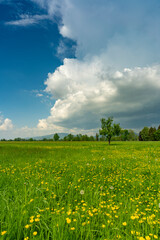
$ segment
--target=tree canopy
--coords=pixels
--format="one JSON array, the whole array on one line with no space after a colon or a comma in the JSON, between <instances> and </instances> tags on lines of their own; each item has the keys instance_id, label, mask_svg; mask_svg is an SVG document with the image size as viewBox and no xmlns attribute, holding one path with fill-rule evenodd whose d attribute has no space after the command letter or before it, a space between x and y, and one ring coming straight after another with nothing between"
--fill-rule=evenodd
<instances>
[{"instance_id":1,"label":"tree canopy","mask_svg":"<svg viewBox=\"0 0 160 240\"><path fill-rule=\"evenodd\" d=\"M60 137L59 136L56 132L53 137L54 141L58 141Z\"/></svg>"},{"instance_id":2,"label":"tree canopy","mask_svg":"<svg viewBox=\"0 0 160 240\"><path fill-rule=\"evenodd\" d=\"M105 136L107 138L109 145L111 141L111 139L113 136L117 136L119 135L121 130L120 125L121 124L117 124L113 123L113 117L108 117L108 119L102 118L101 121L101 129L99 131L100 135Z\"/></svg>"}]
</instances>

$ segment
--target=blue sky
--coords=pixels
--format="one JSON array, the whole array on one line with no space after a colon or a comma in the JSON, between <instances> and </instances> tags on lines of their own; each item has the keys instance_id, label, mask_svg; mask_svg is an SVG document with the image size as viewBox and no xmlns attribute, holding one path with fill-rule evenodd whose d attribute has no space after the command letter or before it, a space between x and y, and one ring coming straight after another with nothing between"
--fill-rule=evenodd
<instances>
[{"instance_id":1,"label":"blue sky","mask_svg":"<svg viewBox=\"0 0 160 240\"><path fill-rule=\"evenodd\" d=\"M49 111L49 107L47 102L42 103L35 95L34 90L44 90L44 81L48 72L52 71L60 64L60 60L56 57L56 49L58 45L60 36L58 31L57 24L54 22L45 21L44 23L33 26L27 26L5 25L6 22L11 21L18 18L20 13L24 15L27 11L35 14L41 13L39 8L35 7L35 10L32 10L33 3L27 4L24 0L24 4L15 6L8 4L0 4L0 30L1 34L0 41L0 79L1 83L0 94L0 109L4 116L9 116L16 125L20 127L27 125L32 128L36 123L37 119L46 116L46 118Z\"/></svg>"},{"instance_id":2,"label":"blue sky","mask_svg":"<svg viewBox=\"0 0 160 240\"><path fill-rule=\"evenodd\" d=\"M145 126L156 126L160 124L159 120L160 114L159 108L160 100L159 96L160 84L160 2L147 0L135 1L119 0L92 0L82 1L74 0L33 0L27 1L13 0L7 1L0 0L0 129L0 138L8 138L34 136L57 132L70 132L75 133L80 132L95 133L100 126L100 118L112 115L123 127L138 130Z\"/></svg>"}]
</instances>

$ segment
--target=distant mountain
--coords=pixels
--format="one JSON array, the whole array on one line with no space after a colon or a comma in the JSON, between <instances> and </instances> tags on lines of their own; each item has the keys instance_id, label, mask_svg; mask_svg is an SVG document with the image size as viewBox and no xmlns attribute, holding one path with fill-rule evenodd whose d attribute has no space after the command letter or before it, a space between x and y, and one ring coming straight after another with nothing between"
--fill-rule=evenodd
<instances>
[{"instance_id":1,"label":"distant mountain","mask_svg":"<svg viewBox=\"0 0 160 240\"><path fill-rule=\"evenodd\" d=\"M49 139L53 139L54 134L49 134L51 135L46 135L42 136L32 137L34 140L38 140ZM59 133L57 134L61 137L59 138L62 139L69 134L67 133ZM28 139L29 139L29 138L28 137Z\"/></svg>"}]
</instances>

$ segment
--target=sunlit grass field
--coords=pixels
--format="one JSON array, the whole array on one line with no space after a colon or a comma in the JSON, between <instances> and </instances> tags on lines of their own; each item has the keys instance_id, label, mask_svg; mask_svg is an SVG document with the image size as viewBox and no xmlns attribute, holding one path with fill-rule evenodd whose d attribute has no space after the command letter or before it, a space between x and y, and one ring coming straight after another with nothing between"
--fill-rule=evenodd
<instances>
[{"instance_id":1,"label":"sunlit grass field","mask_svg":"<svg viewBox=\"0 0 160 240\"><path fill-rule=\"evenodd\" d=\"M127 240L139 239L140 240L160 239L160 142L111 142L110 146L105 142L0 142L0 239L13 240L26 240L30 239L45 240L68 240L85 239L92 240L96 239L109 240L114 240L118 239Z\"/></svg>"}]
</instances>

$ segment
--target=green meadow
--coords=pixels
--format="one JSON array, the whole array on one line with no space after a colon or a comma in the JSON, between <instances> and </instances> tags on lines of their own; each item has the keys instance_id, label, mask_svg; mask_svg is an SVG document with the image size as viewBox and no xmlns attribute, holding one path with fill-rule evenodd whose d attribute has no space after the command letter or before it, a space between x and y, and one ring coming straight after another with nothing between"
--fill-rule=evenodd
<instances>
[{"instance_id":1,"label":"green meadow","mask_svg":"<svg viewBox=\"0 0 160 240\"><path fill-rule=\"evenodd\" d=\"M160 142L111 142L110 146L105 142L0 142L0 239L5 240L90 240L98 239L107 240L114 240L118 239L125 240L141 240L160 239Z\"/></svg>"}]
</instances>

